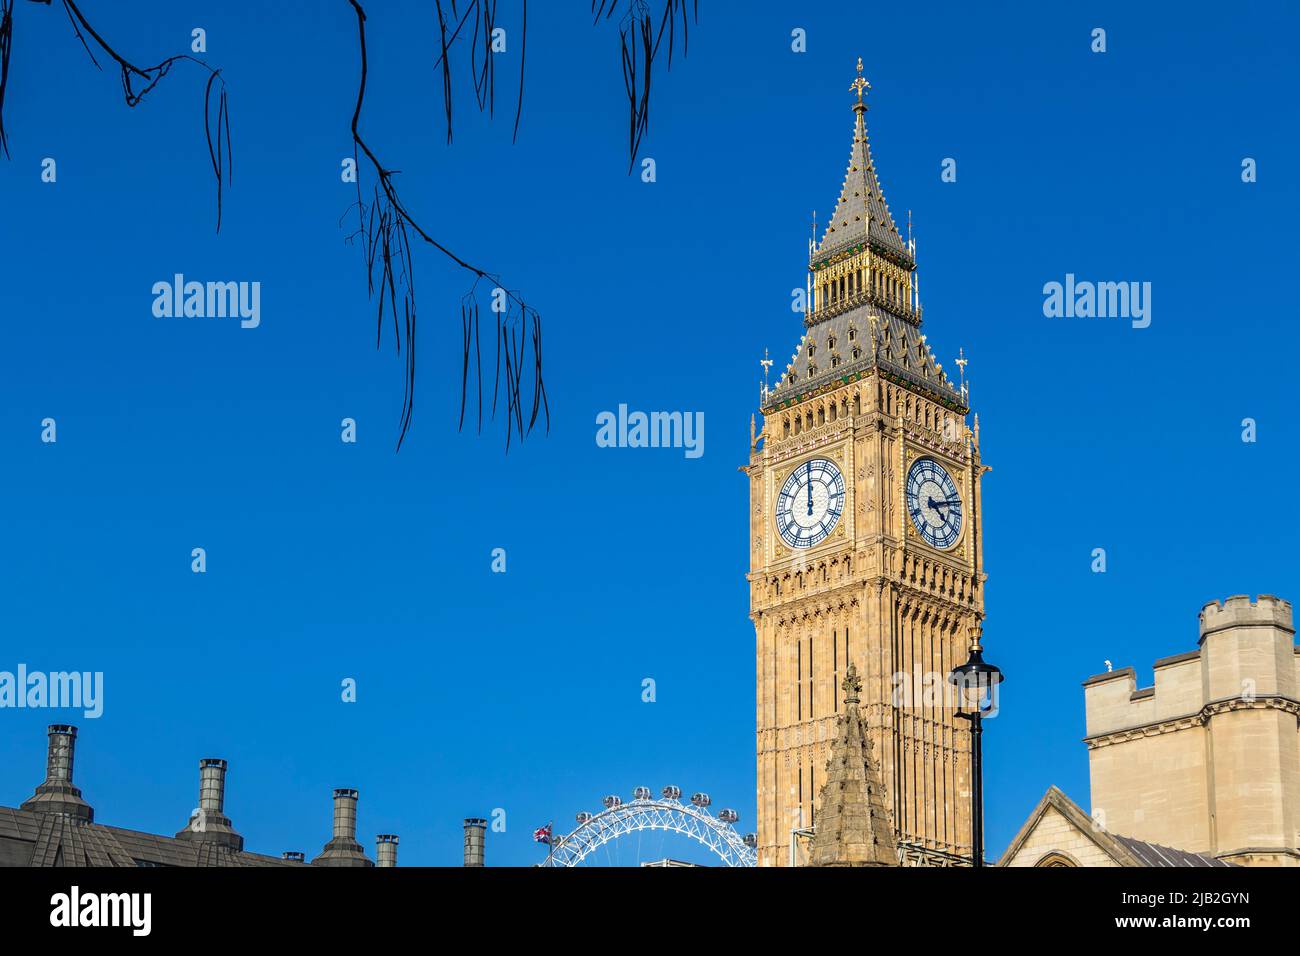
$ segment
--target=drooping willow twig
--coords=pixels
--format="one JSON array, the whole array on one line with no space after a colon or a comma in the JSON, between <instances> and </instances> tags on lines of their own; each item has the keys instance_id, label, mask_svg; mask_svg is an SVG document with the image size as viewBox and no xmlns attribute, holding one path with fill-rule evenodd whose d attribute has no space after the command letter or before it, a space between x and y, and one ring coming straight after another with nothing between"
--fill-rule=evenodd
<instances>
[{"instance_id":1,"label":"drooping willow twig","mask_svg":"<svg viewBox=\"0 0 1300 956\"><path fill-rule=\"evenodd\" d=\"M517 292L507 289L496 275L465 260L427 232L403 205L394 180L395 170L386 167L359 131L369 68L366 38L366 14L359 0L348 0L357 17L360 72L357 97L351 122L355 159L366 158L377 180L369 199L363 198L360 175L357 180L359 228L351 237L360 241L364 248L369 294L376 303L377 348L382 341L386 311L390 318L397 352L406 347L406 383L397 446L399 450L411 424L414 407L416 316L412 237L431 246L474 277L462 301L463 343L462 404L458 428L463 429L471 371L471 341L474 355L473 377L477 380L478 430L482 430L483 408L481 325L476 295L482 285L489 283L497 327L494 336L497 355L494 379L492 418L496 415L498 398L503 390L506 398L507 452L513 440L523 440L543 415L549 432L550 413L542 373L540 316ZM531 365L532 397L525 399L525 370Z\"/></svg>"},{"instance_id":2,"label":"drooping willow twig","mask_svg":"<svg viewBox=\"0 0 1300 956\"><path fill-rule=\"evenodd\" d=\"M194 63L206 70L209 76L204 92L204 125L210 159L216 183L217 232L221 227L223 194L232 179L231 143L227 89L220 70L189 54L171 56L153 66L140 67L120 55L88 21L74 0L60 0L74 32L95 67L102 70L91 44L119 67L126 106L133 109L163 79L174 65L181 62ZM13 34L13 0L0 0L0 149L9 157L3 112ZM32 0L48 6L52 0ZM216 95L215 109L213 103L214 91Z\"/></svg>"},{"instance_id":3,"label":"drooping willow twig","mask_svg":"<svg viewBox=\"0 0 1300 956\"><path fill-rule=\"evenodd\" d=\"M12 45L13 25L13 0L0 0L0 152L9 157L7 138L4 126L3 109L8 77L9 62Z\"/></svg>"},{"instance_id":4,"label":"drooping willow twig","mask_svg":"<svg viewBox=\"0 0 1300 956\"><path fill-rule=\"evenodd\" d=\"M629 173L634 166L640 144L648 128L652 75L666 38L666 67L670 70L680 35L682 56L687 55L690 21L698 22L698 0L664 0L657 28L648 0L590 0L594 24L610 19L621 9L625 8L619 23L621 65L629 109L628 134ZM469 0L461 14L456 0L435 0L439 31L440 52L434 66L442 71L443 99L448 143L453 139L453 109L451 52L467 25L472 23L471 52L471 72L479 110L493 114L495 94L495 68L492 54L493 32L497 22L497 0ZM522 110L527 37L527 1L523 0L519 81L514 128L516 139Z\"/></svg>"},{"instance_id":5,"label":"drooping willow twig","mask_svg":"<svg viewBox=\"0 0 1300 956\"><path fill-rule=\"evenodd\" d=\"M651 85L654 64L660 53L660 45L667 34L667 67L670 71L677 37L677 20L681 20L682 57L687 54L690 22L692 18L698 23L698 0L691 0L689 14L687 0L664 0L664 6L657 31L654 27L649 4L644 0L628 0L627 9L619 23L622 69L629 110L629 175L633 169L642 139L648 129ZM620 0L590 0L595 22L611 18L621 5Z\"/></svg>"},{"instance_id":6,"label":"drooping willow twig","mask_svg":"<svg viewBox=\"0 0 1300 956\"><path fill-rule=\"evenodd\" d=\"M495 98L495 81L494 34L497 24L497 0L471 0L460 15L456 0L448 0L452 18L459 17L454 27L448 32L449 22L443 0L434 0L439 26L440 51L434 67L442 72L443 98L448 143L453 140L453 88L451 68L451 54L467 23L473 22L472 33L469 41L471 73L478 109L494 116ZM512 140L517 140L522 109L527 43L527 0L521 0L520 69Z\"/></svg>"}]
</instances>

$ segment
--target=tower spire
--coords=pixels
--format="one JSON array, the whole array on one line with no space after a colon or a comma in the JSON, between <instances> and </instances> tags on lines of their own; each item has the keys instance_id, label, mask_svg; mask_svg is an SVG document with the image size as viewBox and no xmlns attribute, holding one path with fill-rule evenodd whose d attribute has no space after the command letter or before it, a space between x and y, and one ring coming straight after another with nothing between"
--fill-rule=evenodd
<instances>
[{"instance_id":1,"label":"tower spire","mask_svg":"<svg viewBox=\"0 0 1300 956\"><path fill-rule=\"evenodd\" d=\"M885 808L884 791L877 766L872 756L868 730L859 710L862 682L855 665L850 663L842 684L845 708L838 721L826 769L826 782L821 789L810 863L814 866L898 866L898 858L893 829Z\"/></svg>"},{"instance_id":2,"label":"tower spire","mask_svg":"<svg viewBox=\"0 0 1300 956\"><path fill-rule=\"evenodd\" d=\"M894 258L906 269L912 268L912 256L890 213L877 177L869 146L865 118L868 107L865 96L872 86L862 73L862 60L859 56L857 63L857 75L848 88L857 95L852 107L855 114L855 125L850 157L840 196L820 242L814 249L814 257L820 261L861 243L865 234L869 246Z\"/></svg>"}]
</instances>

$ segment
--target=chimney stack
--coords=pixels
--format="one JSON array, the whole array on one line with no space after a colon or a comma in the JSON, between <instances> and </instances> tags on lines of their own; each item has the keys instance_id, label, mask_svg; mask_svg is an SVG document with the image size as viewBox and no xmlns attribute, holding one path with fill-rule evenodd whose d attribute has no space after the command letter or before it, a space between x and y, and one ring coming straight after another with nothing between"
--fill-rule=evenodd
<instances>
[{"instance_id":1,"label":"chimney stack","mask_svg":"<svg viewBox=\"0 0 1300 956\"><path fill-rule=\"evenodd\" d=\"M355 839L358 793L355 789L335 789L334 794L333 831L332 838L317 857L312 860L312 865L339 867L370 867L375 865L365 854L364 850Z\"/></svg>"},{"instance_id":2,"label":"chimney stack","mask_svg":"<svg viewBox=\"0 0 1300 956\"><path fill-rule=\"evenodd\" d=\"M397 861L398 836L393 834L379 834L377 838L376 867L396 867Z\"/></svg>"},{"instance_id":3,"label":"chimney stack","mask_svg":"<svg viewBox=\"0 0 1300 956\"><path fill-rule=\"evenodd\" d=\"M464 867L484 867L485 845L486 820L481 818L465 818L464 823Z\"/></svg>"},{"instance_id":4,"label":"chimney stack","mask_svg":"<svg viewBox=\"0 0 1300 956\"><path fill-rule=\"evenodd\" d=\"M303 863L305 859L305 854L300 851L285 851L282 855L284 861L297 863Z\"/></svg>"},{"instance_id":5,"label":"chimney stack","mask_svg":"<svg viewBox=\"0 0 1300 956\"><path fill-rule=\"evenodd\" d=\"M184 829L176 834L176 838L193 842L219 844L235 851L242 851L244 843L243 838L233 829L230 819L224 815L224 797L225 779L228 767L227 761L220 758L204 758L199 761L200 773L198 804Z\"/></svg>"},{"instance_id":6,"label":"chimney stack","mask_svg":"<svg viewBox=\"0 0 1300 956\"><path fill-rule=\"evenodd\" d=\"M199 808L209 812L222 813L224 806L224 792L225 778L228 767L227 761L219 758L205 758L200 761L200 783Z\"/></svg>"},{"instance_id":7,"label":"chimney stack","mask_svg":"<svg viewBox=\"0 0 1300 956\"><path fill-rule=\"evenodd\" d=\"M48 727L47 773L44 782L37 787L32 797L21 805L21 809L37 812L68 815L85 822L93 822L93 809L82 799L80 790L73 783L73 770L77 730L76 726L55 724Z\"/></svg>"},{"instance_id":8,"label":"chimney stack","mask_svg":"<svg viewBox=\"0 0 1300 956\"><path fill-rule=\"evenodd\" d=\"M355 842L357 807L359 792L353 789L336 789L333 793L334 802L333 819L333 840L349 840Z\"/></svg>"}]
</instances>

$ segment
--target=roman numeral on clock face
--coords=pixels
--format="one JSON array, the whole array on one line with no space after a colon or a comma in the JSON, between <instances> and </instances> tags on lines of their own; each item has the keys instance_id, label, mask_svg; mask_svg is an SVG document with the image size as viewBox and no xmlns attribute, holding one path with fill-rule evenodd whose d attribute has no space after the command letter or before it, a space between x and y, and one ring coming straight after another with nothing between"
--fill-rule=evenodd
<instances>
[{"instance_id":1,"label":"roman numeral on clock face","mask_svg":"<svg viewBox=\"0 0 1300 956\"><path fill-rule=\"evenodd\" d=\"M922 458L915 461L909 470L905 484L907 510L915 528L921 538L933 547L945 549L953 546L960 537L963 515L960 494L955 482L938 460Z\"/></svg>"},{"instance_id":2,"label":"roman numeral on clock face","mask_svg":"<svg viewBox=\"0 0 1300 956\"><path fill-rule=\"evenodd\" d=\"M789 547L802 549L811 547L827 538L836 528L844 510L845 486L843 477L835 463L826 458L814 458L793 468L777 494L774 515L774 521L778 534Z\"/></svg>"}]
</instances>

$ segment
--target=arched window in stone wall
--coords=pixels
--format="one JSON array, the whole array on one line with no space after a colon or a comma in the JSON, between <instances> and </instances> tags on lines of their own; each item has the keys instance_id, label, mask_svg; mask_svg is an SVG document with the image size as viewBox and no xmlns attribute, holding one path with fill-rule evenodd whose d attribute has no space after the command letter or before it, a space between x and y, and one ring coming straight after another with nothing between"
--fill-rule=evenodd
<instances>
[{"instance_id":1,"label":"arched window in stone wall","mask_svg":"<svg viewBox=\"0 0 1300 956\"><path fill-rule=\"evenodd\" d=\"M1046 854L1034 864L1034 868L1067 867L1078 867L1079 865L1075 860L1064 853L1059 851L1053 851Z\"/></svg>"}]
</instances>

